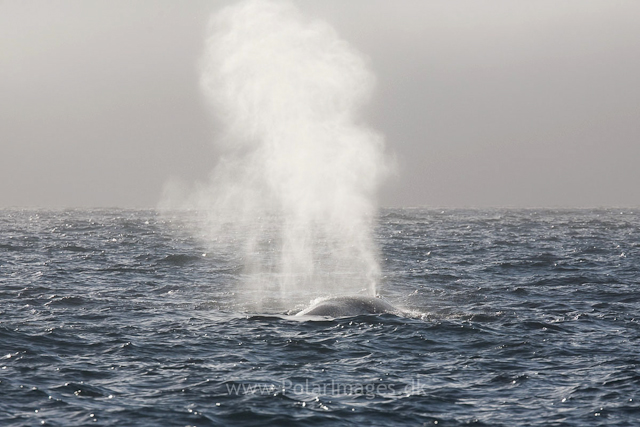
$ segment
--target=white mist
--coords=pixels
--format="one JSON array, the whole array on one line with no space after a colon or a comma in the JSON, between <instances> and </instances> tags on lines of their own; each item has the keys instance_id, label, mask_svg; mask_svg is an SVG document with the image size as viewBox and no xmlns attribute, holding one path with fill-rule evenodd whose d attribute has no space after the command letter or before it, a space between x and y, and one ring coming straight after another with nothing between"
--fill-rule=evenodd
<instances>
[{"instance_id":1,"label":"white mist","mask_svg":"<svg viewBox=\"0 0 640 427\"><path fill-rule=\"evenodd\" d=\"M362 56L344 41L326 23L304 17L291 2L261 1L242 2L226 8L212 17L204 55L201 82L204 92L224 130L218 141L225 153L214 172L211 186L203 192L211 219L212 231L217 239L233 238L242 252L246 293L258 303L269 299L269 307L279 308L308 302L312 297L334 295L375 295L380 276L376 245L372 237L376 213L376 191L385 172L382 136L360 122L359 111L371 96L375 80Z\"/></svg>"}]
</instances>

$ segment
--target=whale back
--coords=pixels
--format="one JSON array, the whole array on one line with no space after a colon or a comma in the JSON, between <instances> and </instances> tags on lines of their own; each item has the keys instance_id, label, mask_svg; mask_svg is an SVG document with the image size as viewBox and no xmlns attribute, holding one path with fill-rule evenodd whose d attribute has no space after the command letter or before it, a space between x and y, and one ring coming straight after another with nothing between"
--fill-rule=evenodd
<instances>
[{"instance_id":1,"label":"whale back","mask_svg":"<svg viewBox=\"0 0 640 427\"><path fill-rule=\"evenodd\" d=\"M385 301L379 298L355 296L336 297L324 299L298 313L299 316L306 315L314 316L343 317L354 316L368 314L378 314L387 313L398 314L400 311Z\"/></svg>"}]
</instances>

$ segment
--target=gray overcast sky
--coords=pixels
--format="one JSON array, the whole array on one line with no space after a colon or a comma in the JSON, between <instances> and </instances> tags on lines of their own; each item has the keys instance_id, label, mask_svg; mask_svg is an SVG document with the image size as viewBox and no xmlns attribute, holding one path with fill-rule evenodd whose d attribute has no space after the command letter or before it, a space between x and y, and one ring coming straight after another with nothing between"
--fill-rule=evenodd
<instances>
[{"instance_id":1,"label":"gray overcast sky","mask_svg":"<svg viewBox=\"0 0 640 427\"><path fill-rule=\"evenodd\" d=\"M397 174L380 191L382 206L562 206L640 206L640 1L584 0L567 1L345 0L294 1L307 15L329 22L343 38L368 57L378 81L377 93L367 112L368 123L386 135L387 150L397 158ZM198 65L209 15L229 1L0 1L0 206L82 207L93 206L153 207L158 203L164 183L172 176L188 181L205 180L217 161L213 141L216 129L200 93Z\"/></svg>"}]
</instances>

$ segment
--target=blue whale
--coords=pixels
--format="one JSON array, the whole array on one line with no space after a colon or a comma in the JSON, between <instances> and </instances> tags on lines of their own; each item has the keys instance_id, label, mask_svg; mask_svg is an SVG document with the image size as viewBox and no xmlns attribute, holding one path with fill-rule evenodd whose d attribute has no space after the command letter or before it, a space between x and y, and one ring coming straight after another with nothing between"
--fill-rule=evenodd
<instances>
[{"instance_id":1,"label":"blue whale","mask_svg":"<svg viewBox=\"0 0 640 427\"><path fill-rule=\"evenodd\" d=\"M369 314L376 314L389 313L399 315L403 312L382 299L373 297L357 296L343 296L341 297L334 297L323 299L298 313L297 316L312 316L341 317L345 317Z\"/></svg>"}]
</instances>

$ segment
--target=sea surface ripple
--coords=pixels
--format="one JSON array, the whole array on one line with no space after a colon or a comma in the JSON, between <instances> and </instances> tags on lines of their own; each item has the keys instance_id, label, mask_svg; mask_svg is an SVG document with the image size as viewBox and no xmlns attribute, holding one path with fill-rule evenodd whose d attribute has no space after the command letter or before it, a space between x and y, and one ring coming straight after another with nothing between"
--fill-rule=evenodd
<instances>
[{"instance_id":1,"label":"sea surface ripple","mask_svg":"<svg viewBox=\"0 0 640 427\"><path fill-rule=\"evenodd\" d=\"M229 251L212 251L196 214L187 212L162 215L152 210L0 210L0 426L73 426L376 425L542 425L572 426L595 425L634 426L640 421L640 211L627 209L573 210L474 210L388 209L381 212L376 232L384 277L379 291L387 300L412 312L412 316L370 315L336 319L295 317L279 312L254 313L241 304L242 257Z\"/></svg>"}]
</instances>

